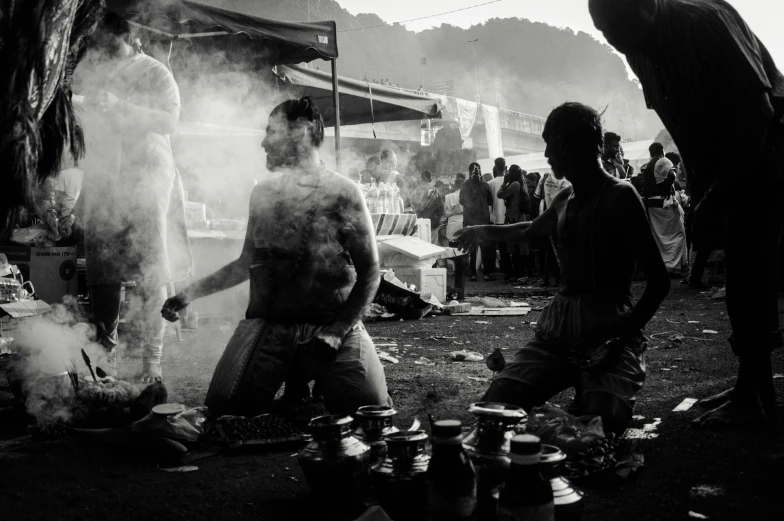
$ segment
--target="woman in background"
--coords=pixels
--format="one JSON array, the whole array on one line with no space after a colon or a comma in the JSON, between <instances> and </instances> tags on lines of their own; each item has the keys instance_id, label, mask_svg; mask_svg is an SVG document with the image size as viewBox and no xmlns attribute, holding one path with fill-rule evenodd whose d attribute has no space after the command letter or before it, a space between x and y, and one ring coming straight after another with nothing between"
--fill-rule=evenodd
<instances>
[{"instance_id":1,"label":"woman in background","mask_svg":"<svg viewBox=\"0 0 784 521\"><path fill-rule=\"evenodd\" d=\"M498 198L505 201L506 211L505 224L513 224L530 220L531 202L524 178L525 172L517 165L512 165L503 185L497 194ZM513 276L506 282L527 283L529 278L533 278L533 265L529 247L527 243L509 244L507 249L511 252Z\"/></svg>"}]
</instances>

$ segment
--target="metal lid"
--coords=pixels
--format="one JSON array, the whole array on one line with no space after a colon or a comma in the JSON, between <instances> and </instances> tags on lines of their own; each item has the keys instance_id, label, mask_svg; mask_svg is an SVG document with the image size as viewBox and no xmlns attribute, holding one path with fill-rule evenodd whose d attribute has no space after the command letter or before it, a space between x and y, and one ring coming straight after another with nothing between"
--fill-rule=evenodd
<instances>
[{"instance_id":1,"label":"metal lid","mask_svg":"<svg viewBox=\"0 0 784 521\"><path fill-rule=\"evenodd\" d=\"M179 414L185 411L186 407L182 404L169 403L157 405L151 409L154 414L165 416L171 416Z\"/></svg>"},{"instance_id":2,"label":"metal lid","mask_svg":"<svg viewBox=\"0 0 784 521\"><path fill-rule=\"evenodd\" d=\"M540 438L536 436L528 434L521 435L515 435L511 441L511 455L532 456L539 455L542 451Z\"/></svg>"},{"instance_id":3,"label":"metal lid","mask_svg":"<svg viewBox=\"0 0 784 521\"><path fill-rule=\"evenodd\" d=\"M368 405L358 408L355 414L355 416L366 418L383 418L395 416L397 412L394 408L387 406Z\"/></svg>"},{"instance_id":4,"label":"metal lid","mask_svg":"<svg viewBox=\"0 0 784 521\"><path fill-rule=\"evenodd\" d=\"M479 403L474 403L469 406L469 412L477 416L489 416L501 418L520 419L524 418L526 415L525 411L520 407L509 404L493 402L477 402Z\"/></svg>"},{"instance_id":5,"label":"metal lid","mask_svg":"<svg viewBox=\"0 0 784 521\"><path fill-rule=\"evenodd\" d=\"M460 436L462 435L462 423L458 420L440 420L433 423L432 431L433 437L444 438L450 438Z\"/></svg>"},{"instance_id":6,"label":"metal lid","mask_svg":"<svg viewBox=\"0 0 784 521\"><path fill-rule=\"evenodd\" d=\"M351 416L341 415L325 415L323 416L317 417L311 420L309 424L309 428L329 427L349 425L351 424L353 420Z\"/></svg>"}]
</instances>

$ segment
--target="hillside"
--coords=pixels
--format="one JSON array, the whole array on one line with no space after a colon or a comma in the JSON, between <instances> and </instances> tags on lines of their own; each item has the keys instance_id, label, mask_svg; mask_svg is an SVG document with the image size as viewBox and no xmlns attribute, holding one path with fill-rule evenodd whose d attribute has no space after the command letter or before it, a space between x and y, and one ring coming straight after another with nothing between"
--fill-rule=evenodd
<instances>
[{"instance_id":1,"label":"hillside","mask_svg":"<svg viewBox=\"0 0 784 521\"><path fill-rule=\"evenodd\" d=\"M419 59L426 57L428 62L424 69L425 87L432 88L437 81L455 80L459 97L474 99L476 89L475 85L473 51L467 40L480 39L476 46L476 64L480 95L483 102L496 104L495 78L501 79L501 102L503 108L544 116L556 105L566 100L586 102L601 111L606 107L605 126L629 138L650 139L663 127L654 114L646 110L641 90L628 77L623 61L606 46L588 35L516 18L497 19L466 29L445 24L417 34L400 25L358 30L363 27L383 25L384 21L374 14L351 15L334 0L310 0L311 20L335 20L339 33L339 71L341 75L357 78L386 79L403 87L417 89L422 83L423 71ZM307 0L201 0L211 4L243 11L268 18L292 21L308 21ZM314 66L328 71L328 64L315 62Z\"/></svg>"}]
</instances>

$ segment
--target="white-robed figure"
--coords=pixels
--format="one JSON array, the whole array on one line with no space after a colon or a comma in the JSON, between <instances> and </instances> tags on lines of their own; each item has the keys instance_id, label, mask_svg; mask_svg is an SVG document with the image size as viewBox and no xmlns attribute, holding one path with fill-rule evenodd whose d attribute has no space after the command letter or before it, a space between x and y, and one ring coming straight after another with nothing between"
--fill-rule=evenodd
<instances>
[{"instance_id":1,"label":"white-robed figure","mask_svg":"<svg viewBox=\"0 0 784 521\"><path fill-rule=\"evenodd\" d=\"M662 143L654 143L648 148L652 159L642 168L643 182L643 196L649 220L658 246L668 272L677 272L682 269L687 258L687 250L683 210L675 197L673 187L676 177L675 168L672 162L664 156L664 149Z\"/></svg>"},{"instance_id":2,"label":"white-robed figure","mask_svg":"<svg viewBox=\"0 0 784 521\"><path fill-rule=\"evenodd\" d=\"M185 279L190 270L191 260L184 218L184 195L181 181L174 162L169 136L176 131L180 110L180 94L172 73L160 62L134 49L130 42L129 22L111 11L105 15L95 34L96 44L76 74L74 90L85 96L83 116L87 154L79 166L84 170L83 195L87 280L90 290L93 318L99 328L100 340L109 353L110 366L113 370L117 344L122 283L136 283L129 319L139 333L126 341L142 350L143 364L140 378L147 382L162 380L161 361L165 323L159 311L167 296L166 285L172 281Z\"/></svg>"}]
</instances>

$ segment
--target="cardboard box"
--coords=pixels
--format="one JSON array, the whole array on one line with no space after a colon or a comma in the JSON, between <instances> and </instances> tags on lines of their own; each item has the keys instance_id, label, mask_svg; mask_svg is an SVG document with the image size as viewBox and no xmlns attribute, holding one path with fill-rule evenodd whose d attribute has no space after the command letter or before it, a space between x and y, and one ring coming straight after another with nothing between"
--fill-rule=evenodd
<instances>
[{"instance_id":1,"label":"cardboard box","mask_svg":"<svg viewBox=\"0 0 784 521\"><path fill-rule=\"evenodd\" d=\"M432 294L443 304L446 303L447 289L447 270L444 268L394 268L394 275L400 280L406 283L415 285L420 292L423 299L428 300Z\"/></svg>"},{"instance_id":2,"label":"cardboard box","mask_svg":"<svg viewBox=\"0 0 784 521\"><path fill-rule=\"evenodd\" d=\"M47 313L51 311L51 307L43 301L37 300L24 300L8 303L0 304L0 337L13 336L14 332L21 321L29 319L33 317Z\"/></svg>"},{"instance_id":3,"label":"cardboard box","mask_svg":"<svg viewBox=\"0 0 784 521\"><path fill-rule=\"evenodd\" d=\"M76 246L70 247L40 248L21 246L1 246L0 251L6 255L10 264L17 265L25 281L32 281L37 297L45 302L52 304L61 302L65 295L78 296L77 271L76 261L77 257Z\"/></svg>"}]
</instances>

